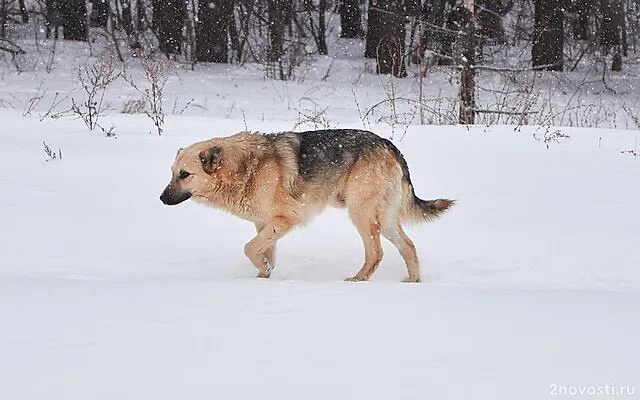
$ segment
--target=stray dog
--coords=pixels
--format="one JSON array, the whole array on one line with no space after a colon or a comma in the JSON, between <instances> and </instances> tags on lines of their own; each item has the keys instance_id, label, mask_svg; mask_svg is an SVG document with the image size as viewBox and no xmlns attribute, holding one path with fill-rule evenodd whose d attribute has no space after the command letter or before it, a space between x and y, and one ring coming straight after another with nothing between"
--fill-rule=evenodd
<instances>
[{"instance_id":1,"label":"stray dog","mask_svg":"<svg viewBox=\"0 0 640 400\"><path fill-rule=\"evenodd\" d=\"M179 149L171 168L172 179L159 198L165 205L176 205L190 199L203 204L221 209L255 224L257 235L244 246L244 253L258 270L258 277L268 278L274 268L276 242L295 226L303 225L328 206L346 208L363 241L365 252L363 267L348 281L366 281L373 275L383 256L380 235L389 240L399 251L407 267L408 275L404 282L420 282L419 262L414 244L402 229L401 222L433 221L455 203L452 199L422 200L415 195L407 164L402 154L392 142L368 131L348 129L330 129L297 133L287 132L269 134L242 132L223 138L214 138Z\"/></svg>"}]
</instances>

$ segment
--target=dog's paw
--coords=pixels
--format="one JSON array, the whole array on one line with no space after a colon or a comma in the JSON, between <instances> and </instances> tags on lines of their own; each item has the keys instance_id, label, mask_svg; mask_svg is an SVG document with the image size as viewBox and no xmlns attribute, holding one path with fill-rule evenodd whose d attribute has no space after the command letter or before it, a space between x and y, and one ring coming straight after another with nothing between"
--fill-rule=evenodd
<instances>
[{"instance_id":1,"label":"dog's paw","mask_svg":"<svg viewBox=\"0 0 640 400\"><path fill-rule=\"evenodd\" d=\"M361 277L360 277L357 275L354 276L345 278L344 280L350 282L360 282L365 281L368 279Z\"/></svg>"},{"instance_id":2,"label":"dog's paw","mask_svg":"<svg viewBox=\"0 0 640 400\"><path fill-rule=\"evenodd\" d=\"M264 257L263 260L263 266L260 270L259 268L259 273L257 274L257 278L269 278L274 268L274 266L270 263L266 257Z\"/></svg>"},{"instance_id":3,"label":"dog's paw","mask_svg":"<svg viewBox=\"0 0 640 400\"><path fill-rule=\"evenodd\" d=\"M402 280L402 282L407 283L417 283L421 282L421 281L420 277L407 277Z\"/></svg>"},{"instance_id":4,"label":"dog's paw","mask_svg":"<svg viewBox=\"0 0 640 400\"><path fill-rule=\"evenodd\" d=\"M258 278L268 279L269 278L271 274L270 271L261 271L255 276Z\"/></svg>"}]
</instances>

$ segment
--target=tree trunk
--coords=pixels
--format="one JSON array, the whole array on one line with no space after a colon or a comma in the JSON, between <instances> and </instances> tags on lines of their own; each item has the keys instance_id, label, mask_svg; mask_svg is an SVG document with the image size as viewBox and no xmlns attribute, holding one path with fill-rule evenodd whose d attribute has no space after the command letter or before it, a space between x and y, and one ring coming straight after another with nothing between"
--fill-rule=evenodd
<instances>
[{"instance_id":1,"label":"tree trunk","mask_svg":"<svg viewBox=\"0 0 640 400\"><path fill-rule=\"evenodd\" d=\"M563 71L563 49L564 45L563 24L563 8L561 2L554 0L534 0L534 34L532 50L532 64L534 69L552 71Z\"/></svg>"},{"instance_id":2,"label":"tree trunk","mask_svg":"<svg viewBox=\"0 0 640 400\"><path fill-rule=\"evenodd\" d=\"M378 4L386 12L382 13L382 25L377 63L377 72L380 74L392 74L397 77L407 77L404 59L405 47L405 39L406 31L404 21L403 9L401 3L396 0L379 0Z\"/></svg>"},{"instance_id":3,"label":"tree trunk","mask_svg":"<svg viewBox=\"0 0 640 400\"><path fill-rule=\"evenodd\" d=\"M375 58L377 61L376 73L381 74L391 74L397 77L407 77L404 55L405 49L405 37L406 33L404 21L403 8L401 2L394 0L371 0L369 12L367 43L366 45L368 58Z\"/></svg>"},{"instance_id":4,"label":"tree trunk","mask_svg":"<svg viewBox=\"0 0 640 400\"><path fill-rule=\"evenodd\" d=\"M318 21L318 53L322 55L328 55L328 50L326 40L326 25L325 14L327 7L326 0L319 0Z\"/></svg>"},{"instance_id":5,"label":"tree trunk","mask_svg":"<svg viewBox=\"0 0 640 400\"><path fill-rule=\"evenodd\" d=\"M568 10L574 16L571 20L573 38L579 40L586 40L590 38L589 27L589 17L593 15L595 11L593 0L569 0Z\"/></svg>"},{"instance_id":6,"label":"tree trunk","mask_svg":"<svg viewBox=\"0 0 640 400\"><path fill-rule=\"evenodd\" d=\"M183 40L182 35L182 30L184 26L187 15L186 2L183 0L152 0L153 13L152 18L154 29L158 37L160 50L167 56L180 54Z\"/></svg>"},{"instance_id":7,"label":"tree trunk","mask_svg":"<svg viewBox=\"0 0 640 400\"><path fill-rule=\"evenodd\" d=\"M380 12L376 6L378 0L369 0L367 15L367 21L365 51L364 58L376 59L381 35L382 18Z\"/></svg>"},{"instance_id":8,"label":"tree trunk","mask_svg":"<svg viewBox=\"0 0 640 400\"><path fill-rule=\"evenodd\" d=\"M118 0L117 3L121 16L123 29L129 37L134 35L134 31L131 6L130 0Z\"/></svg>"},{"instance_id":9,"label":"tree trunk","mask_svg":"<svg viewBox=\"0 0 640 400\"><path fill-rule=\"evenodd\" d=\"M453 65L456 60L454 60L454 49L459 36L459 32L463 32L473 17L472 13L464 5L459 5L448 14L446 21L446 30L441 38L441 55L439 59L439 65Z\"/></svg>"},{"instance_id":10,"label":"tree trunk","mask_svg":"<svg viewBox=\"0 0 640 400\"><path fill-rule=\"evenodd\" d=\"M84 0L61 0L58 4L62 21L63 31L63 37L66 40L81 41L88 41L88 35L87 12L86 5Z\"/></svg>"},{"instance_id":11,"label":"tree trunk","mask_svg":"<svg viewBox=\"0 0 640 400\"><path fill-rule=\"evenodd\" d=\"M504 41L504 30L502 24L502 17L505 11L503 8L502 0L484 0L479 3L482 6L478 12L478 19L479 29L478 33L482 36L502 42Z\"/></svg>"},{"instance_id":12,"label":"tree trunk","mask_svg":"<svg viewBox=\"0 0 640 400\"><path fill-rule=\"evenodd\" d=\"M621 71L622 67L622 59L621 55L622 49L622 33L625 24L623 6L620 0L601 0L600 13L602 20L600 34L600 40L604 54L613 54L612 71Z\"/></svg>"},{"instance_id":13,"label":"tree trunk","mask_svg":"<svg viewBox=\"0 0 640 400\"><path fill-rule=\"evenodd\" d=\"M28 23L29 21L29 16L28 11L25 4L25 0L19 0L19 6L21 18L21 22L24 23Z\"/></svg>"},{"instance_id":14,"label":"tree trunk","mask_svg":"<svg viewBox=\"0 0 640 400\"><path fill-rule=\"evenodd\" d=\"M419 63L421 62L427 49L436 50L437 54L441 52L439 48L442 41L443 32L437 29L437 27L444 27L445 15L445 0L428 0L423 3L421 11L421 18L424 24L421 30L420 39L417 47L415 51L415 57L414 62Z\"/></svg>"},{"instance_id":15,"label":"tree trunk","mask_svg":"<svg viewBox=\"0 0 640 400\"><path fill-rule=\"evenodd\" d=\"M425 21L429 24L438 27L443 27L446 20L446 11L448 6L451 7L451 0L426 0L423 5L422 10L422 16ZM433 32L436 33L437 31Z\"/></svg>"},{"instance_id":16,"label":"tree trunk","mask_svg":"<svg viewBox=\"0 0 640 400\"><path fill-rule=\"evenodd\" d=\"M471 125L475 123L475 114L476 110L475 99L475 75L476 53L476 34L475 29L474 6L470 1L460 11L466 13L466 23L462 28L461 44L462 48L462 59L458 61L462 66L459 91L460 106L459 109L459 124Z\"/></svg>"},{"instance_id":17,"label":"tree trunk","mask_svg":"<svg viewBox=\"0 0 640 400\"><path fill-rule=\"evenodd\" d=\"M137 0L136 5L136 18L137 26L136 28L138 33L142 33L145 29L145 25L147 20L145 7L144 0Z\"/></svg>"},{"instance_id":18,"label":"tree trunk","mask_svg":"<svg viewBox=\"0 0 640 400\"><path fill-rule=\"evenodd\" d=\"M141 44L139 38L139 32L135 28L133 22L133 17L131 0L116 0L115 5L116 8L115 13L119 24L121 24L127 36L129 45L130 48L135 51L141 48Z\"/></svg>"},{"instance_id":19,"label":"tree trunk","mask_svg":"<svg viewBox=\"0 0 640 400\"><path fill-rule=\"evenodd\" d=\"M342 0L339 7L340 19L340 24L341 28L340 37L350 39L362 37L363 31L361 24L361 17L359 4L359 0Z\"/></svg>"},{"instance_id":20,"label":"tree trunk","mask_svg":"<svg viewBox=\"0 0 640 400\"><path fill-rule=\"evenodd\" d=\"M574 29L573 30L574 34L574 38L580 40L587 40L589 37L589 15L585 10L580 10L577 15L577 19L574 25Z\"/></svg>"},{"instance_id":21,"label":"tree trunk","mask_svg":"<svg viewBox=\"0 0 640 400\"><path fill-rule=\"evenodd\" d=\"M234 16L233 20L229 26L229 34L231 43L231 47L235 53L235 59L239 64L242 60L242 47L238 31L236 24L235 18Z\"/></svg>"},{"instance_id":22,"label":"tree trunk","mask_svg":"<svg viewBox=\"0 0 640 400\"><path fill-rule=\"evenodd\" d=\"M622 71L622 55L626 55L626 22L625 18L624 5L622 0L613 0L613 6L612 4L613 11L614 23L616 27L616 35L618 39L618 43L614 48L614 60L617 58L618 63L612 63L612 71Z\"/></svg>"},{"instance_id":23,"label":"tree trunk","mask_svg":"<svg viewBox=\"0 0 640 400\"><path fill-rule=\"evenodd\" d=\"M626 19L626 12L629 11L624 9L627 8L623 6L621 10L622 14L621 15L621 19L622 27L621 31L622 49L623 55L624 57L628 57L628 50L629 46L628 39L628 35Z\"/></svg>"},{"instance_id":24,"label":"tree trunk","mask_svg":"<svg viewBox=\"0 0 640 400\"><path fill-rule=\"evenodd\" d=\"M403 1L404 9L404 13L406 16L419 17L421 13L421 0L405 0Z\"/></svg>"},{"instance_id":25,"label":"tree trunk","mask_svg":"<svg viewBox=\"0 0 640 400\"><path fill-rule=\"evenodd\" d=\"M53 0L45 0L45 11L44 9L45 14L44 18L45 32L45 36L48 40L51 36L52 29L54 30L55 38L57 40L57 31L56 20L55 16L58 11L57 8Z\"/></svg>"},{"instance_id":26,"label":"tree trunk","mask_svg":"<svg viewBox=\"0 0 640 400\"><path fill-rule=\"evenodd\" d=\"M109 5L107 0L92 0L92 10L90 16L90 23L92 27L106 28L107 26L109 10Z\"/></svg>"},{"instance_id":27,"label":"tree trunk","mask_svg":"<svg viewBox=\"0 0 640 400\"><path fill-rule=\"evenodd\" d=\"M271 62L276 62L281 61L283 55L284 49L285 16L286 0L268 0L268 21L269 41L268 60Z\"/></svg>"},{"instance_id":28,"label":"tree trunk","mask_svg":"<svg viewBox=\"0 0 640 400\"><path fill-rule=\"evenodd\" d=\"M613 46L619 46L621 42L620 38L621 22L619 17L621 13L617 11L620 5L618 0L601 0L600 9L600 14L602 18L600 33L600 41L605 51L609 51Z\"/></svg>"},{"instance_id":29,"label":"tree trunk","mask_svg":"<svg viewBox=\"0 0 640 400\"><path fill-rule=\"evenodd\" d=\"M6 37L7 19L8 12L7 7L7 0L0 0L0 38Z\"/></svg>"},{"instance_id":30,"label":"tree trunk","mask_svg":"<svg viewBox=\"0 0 640 400\"><path fill-rule=\"evenodd\" d=\"M200 0L198 4L198 19L196 27L196 60L202 62L227 63L229 55L228 36L230 26L233 22L233 11L234 5L233 1L227 0L212 0L204 1Z\"/></svg>"}]
</instances>

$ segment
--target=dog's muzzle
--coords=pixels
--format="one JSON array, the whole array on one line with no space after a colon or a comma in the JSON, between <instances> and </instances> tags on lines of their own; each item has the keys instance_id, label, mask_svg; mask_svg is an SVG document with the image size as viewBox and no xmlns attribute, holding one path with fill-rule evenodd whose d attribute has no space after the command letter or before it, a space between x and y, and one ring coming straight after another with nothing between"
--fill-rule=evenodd
<instances>
[{"instance_id":1,"label":"dog's muzzle","mask_svg":"<svg viewBox=\"0 0 640 400\"><path fill-rule=\"evenodd\" d=\"M160 200L166 205L176 205L181 203L187 200L192 196L192 192L184 192L174 193L174 189L172 185L168 185L161 195Z\"/></svg>"}]
</instances>

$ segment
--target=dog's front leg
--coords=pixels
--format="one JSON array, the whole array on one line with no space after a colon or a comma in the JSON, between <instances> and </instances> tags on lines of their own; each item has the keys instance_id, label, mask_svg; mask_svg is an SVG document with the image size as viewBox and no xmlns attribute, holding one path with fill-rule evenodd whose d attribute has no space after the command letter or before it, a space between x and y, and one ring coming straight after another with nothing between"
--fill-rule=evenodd
<instances>
[{"instance_id":1,"label":"dog's front leg","mask_svg":"<svg viewBox=\"0 0 640 400\"><path fill-rule=\"evenodd\" d=\"M272 245L266 248L264 252L265 258L266 256L267 261L271 266L273 269L275 266L275 257L276 245L277 241L273 241ZM265 224L261 223L255 223L256 231L257 234L261 232L265 227Z\"/></svg>"},{"instance_id":2,"label":"dog's front leg","mask_svg":"<svg viewBox=\"0 0 640 400\"><path fill-rule=\"evenodd\" d=\"M259 271L257 277L264 278L269 278L274 266L275 247L277 240L286 234L291 228L292 224L287 218L281 217L276 217L264 224L256 224L257 235L249 242L245 246L244 250L245 254L253 264Z\"/></svg>"}]
</instances>

